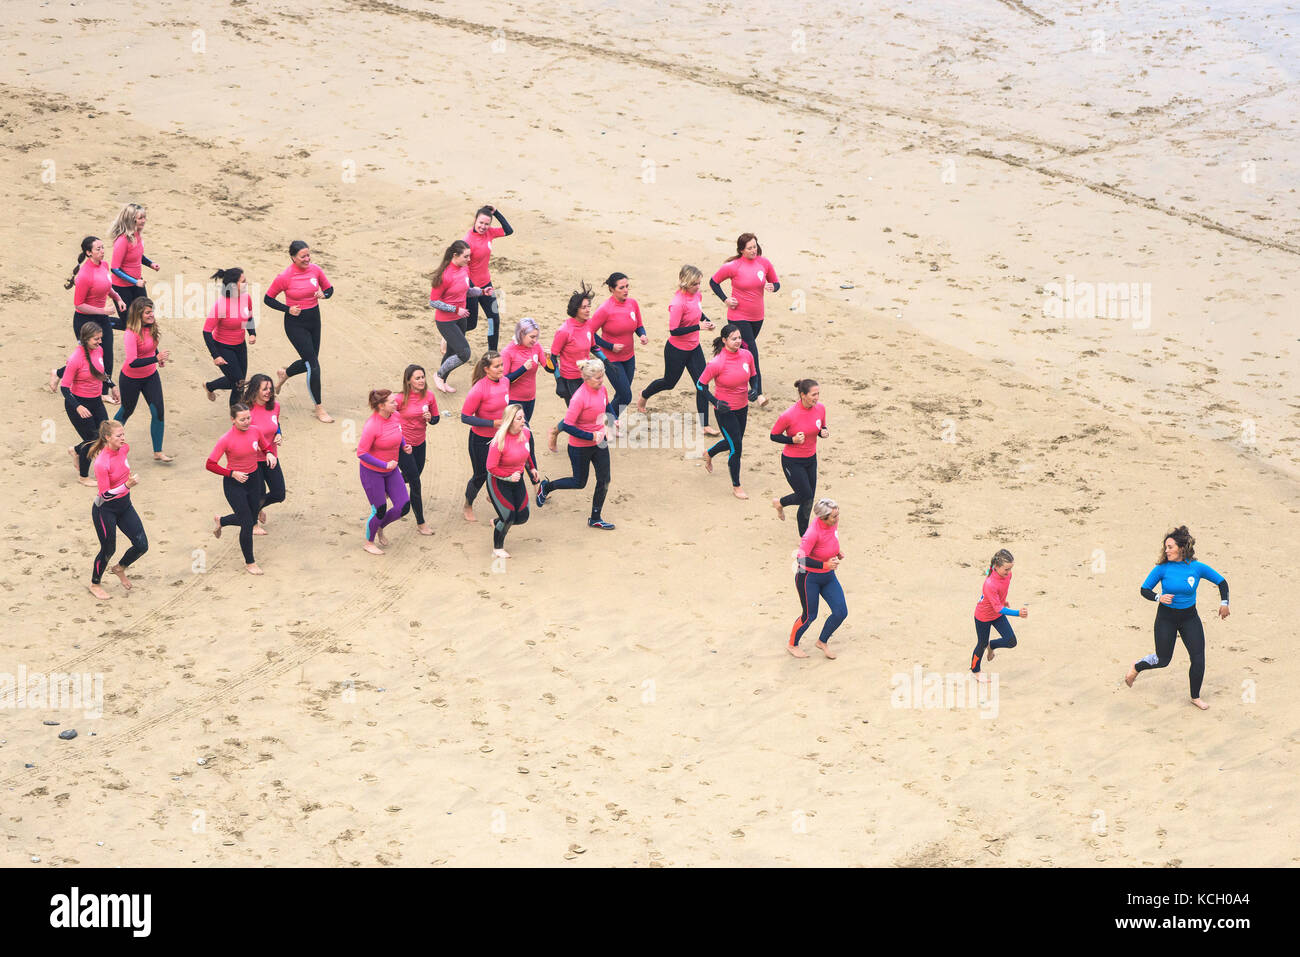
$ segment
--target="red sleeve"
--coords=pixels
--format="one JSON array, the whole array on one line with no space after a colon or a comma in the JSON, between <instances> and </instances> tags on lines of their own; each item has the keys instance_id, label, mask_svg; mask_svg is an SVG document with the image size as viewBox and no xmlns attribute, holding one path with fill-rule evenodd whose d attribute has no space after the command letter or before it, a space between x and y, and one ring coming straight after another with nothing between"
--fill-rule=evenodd
<instances>
[{"instance_id":1,"label":"red sleeve","mask_svg":"<svg viewBox=\"0 0 1300 957\"><path fill-rule=\"evenodd\" d=\"M229 301L219 298L213 305L203 325L202 332L208 333L212 333L216 330L218 323L218 314L219 304L223 301Z\"/></svg>"},{"instance_id":2,"label":"red sleeve","mask_svg":"<svg viewBox=\"0 0 1300 957\"><path fill-rule=\"evenodd\" d=\"M712 281L720 283L725 280L733 278L735 274L737 260L732 260L723 264L712 277Z\"/></svg>"},{"instance_id":3,"label":"red sleeve","mask_svg":"<svg viewBox=\"0 0 1300 957\"><path fill-rule=\"evenodd\" d=\"M332 284L322 269L317 265L316 271L322 292L332 288Z\"/></svg>"},{"instance_id":4,"label":"red sleeve","mask_svg":"<svg viewBox=\"0 0 1300 957\"><path fill-rule=\"evenodd\" d=\"M550 352L555 355L559 355L562 351L568 340L568 333L566 327L561 325L555 334Z\"/></svg>"},{"instance_id":5,"label":"red sleeve","mask_svg":"<svg viewBox=\"0 0 1300 957\"><path fill-rule=\"evenodd\" d=\"M128 366L139 357L139 338L137 334L133 333L128 330L124 335L124 344L125 358L124 365Z\"/></svg>"},{"instance_id":6,"label":"red sleeve","mask_svg":"<svg viewBox=\"0 0 1300 957\"><path fill-rule=\"evenodd\" d=\"M805 557L811 556L817 542L818 536L818 527L815 520L809 525L800 542L799 553Z\"/></svg>"},{"instance_id":7,"label":"red sleeve","mask_svg":"<svg viewBox=\"0 0 1300 957\"><path fill-rule=\"evenodd\" d=\"M490 227L486 232L487 238L492 239L504 237L506 233L504 229L500 227Z\"/></svg>"},{"instance_id":8,"label":"red sleeve","mask_svg":"<svg viewBox=\"0 0 1300 957\"><path fill-rule=\"evenodd\" d=\"M461 415L477 416L479 410L484 396L484 389L479 387L479 383L475 383L468 392L460 410ZM486 376L479 380L480 383L487 380Z\"/></svg>"},{"instance_id":9,"label":"red sleeve","mask_svg":"<svg viewBox=\"0 0 1300 957\"><path fill-rule=\"evenodd\" d=\"M702 384L706 384L714 379L717 373L716 365L718 360L716 357L715 359L707 363L705 368L701 374L698 381Z\"/></svg>"},{"instance_id":10,"label":"red sleeve","mask_svg":"<svg viewBox=\"0 0 1300 957\"><path fill-rule=\"evenodd\" d=\"M108 458L101 452L94 460L93 467L97 484L97 490L101 496L110 490Z\"/></svg>"},{"instance_id":11,"label":"red sleeve","mask_svg":"<svg viewBox=\"0 0 1300 957\"><path fill-rule=\"evenodd\" d=\"M763 261L766 265L766 277L765 281L771 283L777 283L780 281L773 265L766 257L763 257Z\"/></svg>"},{"instance_id":12,"label":"red sleeve","mask_svg":"<svg viewBox=\"0 0 1300 957\"><path fill-rule=\"evenodd\" d=\"M982 595L984 599L990 606L994 612L1000 612L1003 603L997 594L997 590L990 575L985 580L982 590Z\"/></svg>"},{"instance_id":13,"label":"red sleeve","mask_svg":"<svg viewBox=\"0 0 1300 957\"><path fill-rule=\"evenodd\" d=\"M790 410L788 409L780 415L771 429L771 435L779 435L786 431L788 424L788 418L790 414Z\"/></svg>"},{"instance_id":14,"label":"red sleeve","mask_svg":"<svg viewBox=\"0 0 1300 957\"><path fill-rule=\"evenodd\" d=\"M497 440L494 438L490 443L486 463L486 469L490 472L499 466L502 454L501 450L499 449Z\"/></svg>"},{"instance_id":15,"label":"red sleeve","mask_svg":"<svg viewBox=\"0 0 1300 957\"><path fill-rule=\"evenodd\" d=\"M280 292L284 291L287 285L286 281L284 277L284 272L276 275L269 287L267 289L265 295L275 298Z\"/></svg>"},{"instance_id":16,"label":"red sleeve","mask_svg":"<svg viewBox=\"0 0 1300 957\"><path fill-rule=\"evenodd\" d=\"M206 470L222 476L231 476L232 470L219 464L220 459L226 450L226 437L224 434L216 444L206 463Z\"/></svg>"},{"instance_id":17,"label":"red sleeve","mask_svg":"<svg viewBox=\"0 0 1300 957\"><path fill-rule=\"evenodd\" d=\"M595 310L588 321L587 325L593 337L599 334L608 318L607 301Z\"/></svg>"},{"instance_id":18,"label":"red sleeve","mask_svg":"<svg viewBox=\"0 0 1300 957\"><path fill-rule=\"evenodd\" d=\"M684 324L683 319L685 314L684 301L675 299L669 306L670 327L670 331L678 328Z\"/></svg>"},{"instance_id":19,"label":"red sleeve","mask_svg":"<svg viewBox=\"0 0 1300 957\"><path fill-rule=\"evenodd\" d=\"M72 354L65 365L65 369L63 377L60 384L63 387L71 388L75 380L77 371L85 366L84 352L81 348L77 348Z\"/></svg>"}]
</instances>

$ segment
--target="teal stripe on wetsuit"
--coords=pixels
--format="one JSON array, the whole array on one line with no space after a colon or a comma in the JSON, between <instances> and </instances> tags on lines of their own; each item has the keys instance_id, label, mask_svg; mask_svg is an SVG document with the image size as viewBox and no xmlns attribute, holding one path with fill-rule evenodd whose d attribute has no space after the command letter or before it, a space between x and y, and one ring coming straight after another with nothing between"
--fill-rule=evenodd
<instances>
[{"instance_id":1,"label":"teal stripe on wetsuit","mask_svg":"<svg viewBox=\"0 0 1300 957\"><path fill-rule=\"evenodd\" d=\"M1142 584L1141 588L1154 590L1155 583L1160 582L1162 593L1173 596L1169 607L1176 609L1185 609L1194 607L1196 600L1196 590L1202 578L1218 586L1225 578L1205 563L1194 561L1192 562L1165 562L1154 567Z\"/></svg>"}]
</instances>

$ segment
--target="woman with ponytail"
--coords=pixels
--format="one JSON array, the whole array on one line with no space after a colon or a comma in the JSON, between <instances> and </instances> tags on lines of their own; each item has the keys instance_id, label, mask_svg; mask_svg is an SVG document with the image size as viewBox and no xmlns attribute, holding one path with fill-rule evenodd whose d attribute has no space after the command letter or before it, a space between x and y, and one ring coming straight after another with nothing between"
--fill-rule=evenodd
<instances>
[{"instance_id":1,"label":"woman with ponytail","mask_svg":"<svg viewBox=\"0 0 1300 957\"><path fill-rule=\"evenodd\" d=\"M740 483L741 458L748 411L748 395L753 386L756 374L752 355L743 346L742 332L736 324L728 323L722 328L721 333L713 342L713 360L708 363L697 381L697 388L715 408L723 438L706 452L703 459L706 472L713 473L712 458L725 451L729 453L728 467L733 486L733 494L739 499L749 498ZM709 391L708 383L717 379L717 396Z\"/></svg>"},{"instance_id":2,"label":"woman with ponytail","mask_svg":"<svg viewBox=\"0 0 1300 957\"><path fill-rule=\"evenodd\" d=\"M155 461L169 463L173 458L163 452L164 420L163 392L159 370L170 358L169 350L158 351L162 335L155 317L154 305L151 299L139 295L129 305L124 338L125 359L120 371L122 404L114 419L124 425L133 413L139 398L143 394L151 416L150 431Z\"/></svg>"},{"instance_id":3,"label":"woman with ponytail","mask_svg":"<svg viewBox=\"0 0 1300 957\"><path fill-rule=\"evenodd\" d=\"M799 645L799 641L817 617L820 600L824 599L832 612L824 624L816 646L829 660L838 657L828 646L829 639L847 617L847 607L842 587L838 581L836 571L844 557L838 538L839 507L835 501L823 497L813 507L815 518L802 538L796 553L796 589L801 605L801 613L792 627L787 646L788 653L797 658L808 658L807 654Z\"/></svg>"},{"instance_id":4,"label":"woman with ponytail","mask_svg":"<svg viewBox=\"0 0 1300 957\"><path fill-rule=\"evenodd\" d=\"M798 505L797 517L798 529L801 536L806 532L816 492L817 478L817 439L829 437L825 407L820 402L820 386L814 379L801 379L794 383L798 397L796 402L778 418L770 433L771 440L783 445L781 460L783 473L792 490L792 494L771 500L780 520L785 521L784 506Z\"/></svg>"},{"instance_id":5,"label":"woman with ponytail","mask_svg":"<svg viewBox=\"0 0 1300 957\"><path fill-rule=\"evenodd\" d=\"M361 483L372 508L364 526L363 550L376 555L383 555L382 546L389 544L382 529L410 512L410 497L398 467L400 452L412 453L412 447L404 438L400 417L396 414L399 396L387 389L371 390L368 401L373 413L364 426L357 450Z\"/></svg>"},{"instance_id":6,"label":"woman with ponytail","mask_svg":"<svg viewBox=\"0 0 1300 957\"><path fill-rule=\"evenodd\" d=\"M505 377L502 357L496 351L488 351L477 362L472 374L472 384L461 407L461 421L471 427L468 438L468 446L472 475L466 486L463 513L466 521L477 521L473 508L474 500L488 478L487 463L489 445L500 426L508 402L509 380Z\"/></svg>"},{"instance_id":7,"label":"woman with ponytail","mask_svg":"<svg viewBox=\"0 0 1300 957\"><path fill-rule=\"evenodd\" d=\"M67 449L78 465L81 484L89 486L96 484L89 476L91 458L87 454L92 442L98 437L100 424L109 418L102 400L104 382L112 384L105 372L102 344L104 334L99 323L86 321L81 328L78 347L69 358L62 372L61 389L68 418L83 442Z\"/></svg>"},{"instance_id":8,"label":"woman with ponytail","mask_svg":"<svg viewBox=\"0 0 1300 957\"><path fill-rule=\"evenodd\" d=\"M1009 550L1004 548L998 550L991 559L982 588L982 593L974 614L977 642L971 660L971 670L981 681L985 679L981 672L981 663L987 648L987 660L993 661L996 649L1017 647L1017 640L1007 617L1028 618L1028 607L1014 609L1006 606L1014 559ZM990 629L996 629L1000 637L990 641Z\"/></svg>"},{"instance_id":9,"label":"woman with ponytail","mask_svg":"<svg viewBox=\"0 0 1300 957\"><path fill-rule=\"evenodd\" d=\"M230 389L229 402L232 406L241 400L248 369L247 345L256 343L256 332L252 312L252 300L247 291L247 281L242 268L233 267L215 271L211 278L218 283L218 295L206 319L202 332L205 344L222 377L203 383L209 401L216 401L216 389Z\"/></svg>"},{"instance_id":10,"label":"woman with ponytail","mask_svg":"<svg viewBox=\"0 0 1300 957\"><path fill-rule=\"evenodd\" d=\"M107 570L117 576L123 588L129 591L132 587L125 570L148 550L148 542L140 519L133 506L129 490L138 484L138 477L130 471L127 455L129 451L123 426L119 422L106 420L100 423L96 441L89 446L88 454L93 463L97 493L92 508L92 522L100 547L93 564L90 593L100 600L112 599L100 584L108 562L116 550L116 533L119 528L132 544L118 564Z\"/></svg>"},{"instance_id":11,"label":"woman with ponytail","mask_svg":"<svg viewBox=\"0 0 1300 957\"><path fill-rule=\"evenodd\" d=\"M323 407L323 389L319 357L321 346L321 317L319 302L332 296L335 290L322 268L313 263L311 249L305 241L295 239L287 248L292 263L273 279L264 296L263 305L284 314L284 331L300 358L288 366L277 371L276 392L280 392L290 377L305 373L316 417L321 423L333 423L333 419ZM283 291L286 303L280 303L276 298Z\"/></svg>"}]
</instances>

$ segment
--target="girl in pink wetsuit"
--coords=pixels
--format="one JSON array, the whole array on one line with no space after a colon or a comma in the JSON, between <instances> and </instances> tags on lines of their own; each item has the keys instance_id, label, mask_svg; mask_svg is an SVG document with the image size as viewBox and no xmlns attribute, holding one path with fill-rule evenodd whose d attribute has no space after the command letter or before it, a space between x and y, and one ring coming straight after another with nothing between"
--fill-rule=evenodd
<instances>
[{"instance_id":1,"label":"girl in pink wetsuit","mask_svg":"<svg viewBox=\"0 0 1300 957\"><path fill-rule=\"evenodd\" d=\"M421 477L425 466L428 444L426 440L428 426L439 422L440 414L435 395L428 387L426 370L418 364L411 364L404 370L403 385L398 397L397 409L405 441L410 448L409 453L404 447L398 456L399 469L406 483L419 534L429 536L435 533L426 522L423 509Z\"/></svg>"},{"instance_id":2,"label":"girl in pink wetsuit","mask_svg":"<svg viewBox=\"0 0 1300 957\"><path fill-rule=\"evenodd\" d=\"M987 660L993 661L996 649L1016 647L1017 640L1008 620L1008 616L1027 618L1029 608L1014 609L1006 606L1014 561L1012 554L1006 548L997 550L991 561L974 614L977 642L970 663L971 670L981 681L985 679L981 672L981 663L987 648ZM990 630L995 628L1001 637L990 641Z\"/></svg>"},{"instance_id":3,"label":"girl in pink wetsuit","mask_svg":"<svg viewBox=\"0 0 1300 957\"><path fill-rule=\"evenodd\" d=\"M144 296L137 296L129 307L124 336L125 359L120 371L119 381L122 404L114 418L125 425L133 413L140 397L144 397L151 418L150 431L155 461L169 463L173 459L163 451L164 423L163 389L159 370L170 360L170 350L158 350L163 335L154 316L155 310L152 300Z\"/></svg>"},{"instance_id":4,"label":"girl in pink wetsuit","mask_svg":"<svg viewBox=\"0 0 1300 957\"><path fill-rule=\"evenodd\" d=\"M381 547L389 544L382 529L410 512L410 499L398 467L400 451L412 452L412 448L405 439L397 409L399 396L386 389L370 391L369 404L373 411L363 430L357 449L357 455L360 460L360 479L373 510L365 523L364 549L371 554L384 555Z\"/></svg>"},{"instance_id":5,"label":"girl in pink wetsuit","mask_svg":"<svg viewBox=\"0 0 1300 957\"><path fill-rule=\"evenodd\" d=\"M762 394L761 374L758 370L759 355L756 340L764 321L764 292L777 292L781 285L773 265L762 253L762 249L754 233L743 233L737 239L737 254L726 261L710 280L711 289L727 306L727 321L738 326L741 330L745 346L754 358L755 368L755 382L750 398L761 407L768 401ZM731 282L730 297L724 293L720 283L727 280Z\"/></svg>"},{"instance_id":6,"label":"girl in pink wetsuit","mask_svg":"<svg viewBox=\"0 0 1300 957\"><path fill-rule=\"evenodd\" d=\"M491 205L485 205L477 210L474 221L464 240L469 245L471 254L468 266L469 278L472 285L482 290L481 296L470 298L468 304L467 330L476 328L478 311L481 306L487 319L487 334L488 350L498 350L499 340L500 312L498 298L491 278L489 266L493 240L512 235L513 229L498 209ZM500 223L499 227L492 226L493 217Z\"/></svg>"},{"instance_id":7,"label":"girl in pink wetsuit","mask_svg":"<svg viewBox=\"0 0 1300 957\"><path fill-rule=\"evenodd\" d=\"M116 550L116 533L119 528L131 542L130 547L119 562L108 570L119 578L123 588L129 591L132 587L125 570L148 550L148 542L140 519L133 506L129 490L139 483L137 476L131 472L127 458L129 451L123 426L115 421L104 421L99 425L98 438L89 448L97 486L97 493L91 510L92 522L101 547L94 561L89 591L99 600L108 600L112 597L102 587L100 582L109 560Z\"/></svg>"},{"instance_id":8,"label":"girl in pink wetsuit","mask_svg":"<svg viewBox=\"0 0 1300 957\"><path fill-rule=\"evenodd\" d=\"M262 498L262 487L258 456L262 450L259 430L252 428L252 413L248 406L238 403L231 407L232 427L216 443L206 463L207 470L223 477L223 492L233 511L225 516L214 516L213 535L219 539L225 526L239 526L239 541L247 571L255 576L263 574L255 560L252 541ZM224 455L226 466L219 464Z\"/></svg>"},{"instance_id":9,"label":"girl in pink wetsuit","mask_svg":"<svg viewBox=\"0 0 1300 957\"><path fill-rule=\"evenodd\" d=\"M489 497L497 514L493 532L493 555L499 558L510 558L509 553L504 550L505 538L511 527L527 523L529 517L528 496L524 481L525 473L537 484L538 476L533 457L531 439L522 407L511 403L504 411L502 422L490 443L487 459Z\"/></svg>"},{"instance_id":10,"label":"girl in pink wetsuit","mask_svg":"<svg viewBox=\"0 0 1300 957\"><path fill-rule=\"evenodd\" d=\"M111 378L102 384L102 391L114 404L119 401L118 391L111 381L113 367L113 336L114 320L120 310L125 310L125 304L112 287L109 267L105 260L105 244L97 237L87 236L82 241L80 254L71 276L65 283L65 289L74 289L74 305L73 328L74 337L80 340L81 329L89 321L98 326L103 334L101 346L104 354L104 368ZM61 368L50 372L49 389L56 392L65 370ZM108 307L107 301L111 295L117 308Z\"/></svg>"}]
</instances>

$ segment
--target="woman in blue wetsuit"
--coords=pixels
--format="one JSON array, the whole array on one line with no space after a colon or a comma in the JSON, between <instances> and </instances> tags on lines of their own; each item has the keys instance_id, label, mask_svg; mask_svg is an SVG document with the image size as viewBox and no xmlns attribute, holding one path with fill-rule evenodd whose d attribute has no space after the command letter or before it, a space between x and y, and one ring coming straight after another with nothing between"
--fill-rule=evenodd
<instances>
[{"instance_id":1,"label":"woman in blue wetsuit","mask_svg":"<svg viewBox=\"0 0 1300 957\"><path fill-rule=\"evenodd\" d=\"M1165 537L1162 557L1141 585L1141 593L1144 598L1159 602L1154 627L1156 652L1134 663L1124 680L1130 688L1139 673L1149 669L1166 667L1171 661L1177 636L1181 636L1190 658L1189 678L1192 703L1203 711L1209 707L1200 697L1205 661L1205 642L1203 626L1195 605L1197 587L1202 578L1218 586L1221 599L1218 617L1226 619L1229 615L1229 589L1225 578L1208 565L1195 560L1194 540L1186 526L1180 526ZM1162 588L1158 597L1153 588L1158 582Z\"/></svg>"}]
</instances>

